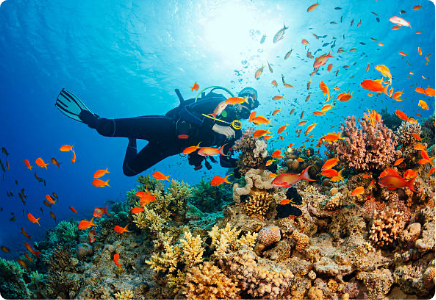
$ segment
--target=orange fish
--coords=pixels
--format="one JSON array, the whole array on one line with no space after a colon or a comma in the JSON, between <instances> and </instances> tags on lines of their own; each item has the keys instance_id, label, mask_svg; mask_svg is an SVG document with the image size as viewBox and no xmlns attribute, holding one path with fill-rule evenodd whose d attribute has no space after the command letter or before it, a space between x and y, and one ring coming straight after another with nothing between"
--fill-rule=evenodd
<instances>
[{"instance_id":1,"label":"orange fish","mask_svg":"<svg viewBox=\"0 0 436 300\"><path fill-rule=\"evenodd\" d=\"M418 141L422 141L422 137L418 136L420 135L414 132L413 134L412 132L413 137Z\"/></svg>"},{"instance_id":2,"label":"orange fish","mask_svg":"<svg viewBox=\"0 0 436 300\"><path fill-rule=\"evenodd\" d=\"M435 97L435 89L428 87L430 88L428 88L424 90L424 94L430 97Z\"/></svg>"},{"instance_id":3,"label":"orange fish","mask_svg":"<svg viewBox=\"0 0 436 300\"><path fill-rule=\"evenodd\" d=\"M300 121L297 126L301 126L305 125L308 121L306 120L302 120L304 121Z\"/></svg>"},{"instance_id":4,"label":"orange fish","mask_svg":"<svg viewBox=\"0 0 436 300\"><path fill-rule=\"evenodd\" d=\"M56 201L49 195L45 195L45 197L47 200L49 202L53 204L56 204Z\"/></svg>"},{"instance_id":5,"label":"orange fish","mask_svg":"<svg viewBox=\"0 0 436 300\"><path fill-rule=\"evenodd\" d=\"M40 226L39 222L40 218L36 218L30 213L28 213L27 216L30 222L31 221L32 223L36 223Z\"/></svg>"},{"instance_id":6,"label":"orange fish","mask_svg":"<svg viewBox=\"0 0 436 300\"><path fill-rule=\"evenodd\" d=\"M337 100L341 101L339 102L344 102L348 101L352 98L353 98L352 94L346 93L342 93L338 95Z\"/></svg>"},{"instance_id":7,"label":"orange fish","mask_svg":"<svg viewBox=\"0 0 436 300\"><path fill-rule=\"evenodd\" d=\"M418 174L417 172L411 169L409 169L404 173L403 177L405 177L403 178L407 180L417 176Z\"/></svg>"},{"instance_id":8,"label":"orange fish","mask_svg":"<svg viewBox=\"0 0 436 300\"><path fill-rule=\"evenodd\" d=\"M418 10L422 8L422 5L415 5L413 8L413 10Z\"/></svg>"},{"instance_id":9,"label":"orange fish","mask_svg":"<svg viewBox=\"0 0 436 300\"><path fill-rule=\"evenodd\" d=\"M47 170L47 168L48 163L46 164L41 157L39 158L37 158L35 162L37 166L46 168Z\"/></svg>"},{"instance_id":10,"label":"orange fish","mask_svg":"<svg viewBox=\"0 0 436 300\"><path fill-rule=\"evenodd\" d=\"M0 248L1 248L1 250L7 253L10 253L10 249L2 245Z\"/></svg>"},{"instance_id":11,"label":"orange fish","mask_svg":"<svg viewBox=\"0 0 436 300\"><path fill-rule=\"evenodd\" d=\"M248 120L250 123L255 116L256 116L256 112L254 110L253 112L251 112Z\"/></svg>"},{"instance_id":12,"label":"orange fish","mask_svg":"<svg viewBox=\"0 0 436 300\"><path fill-rule=\"evenodd\" d=\"M270 178L273 178L277 177L277 174L272 173L270 174L269 175Z\"/></svg>"},{"instance_id":13,"label":"orange fish","mask_svg":"<svg viewBox=\"0 0 436 300\"><path fill-rule=\"evenodd\" d=\"M98 179L94 179L92 183L95 187L101 187L106 186L110 187L110 185L108 184L109 180L109 179L106 181L105 181Z\"/></svg>"},{"instance_id":14,"label":"orange fish","mask_svg":"<svg viewBox=\"0 0 436 300\"><path fill-rule=\"evenodd\" d=\"M138 192L134 194L139 197L140 197L139 201L140 201L141 206L145 206L147 204L152 202L156 200L154 196L152 195L147 191L148 192Z\"/></svg>"},{"instance_id":15,"label":"orange fish","mask_svg":"<svg viewBox=\"0 0 436 300\"><path fill-rule=\"evenodd\" d=\"M333 177L338 176L339 173L336 170L332 169L328 169L321 172L322 177L323 176L328 177Z\"/></svg>"},{"instance_id":16,"label":"orange fish","mask_svg":"<svg viewBox=\"0 0 436 300\"><path fill-rule=\"evenodd\" d=\"M93 178L96 179L101 177L108 173L111 173L107 170L109 169L107 168L103 170L99 170L94 173Z\"/></svg>"},{"instance_id":17,"label":"orange fish","mask_svg":"<svg viewBox=\"0 0 436 300\"><path fill-rule=\"evenodd\" d=\"M309 168L313 165L310 165L299 174L291 173L287 173L281 174L275 177L273 181L270 183L274 186L282 187L284 188L289 187L298 182L301 180L312 181L316 181L312 179L310 179L308 172Z\"/></svg>"},{"instance_id":18,"label":"orange fish","mask_svg":"<svg viewBox=\"0 0 436 300\"><path fill-rule=\"evenodd\" d=\"M120 265L119 262L119 255L117 252L114 256L114 262L117 267L121 269L122 269L121 263Z\"/></svg>"},{"instance_id":19,"label":"orange fish","mask_svg":"<svg viewBox=\"0 0 436 300\"><path fill-rule=\"evenodd\" d=\"M135 207L133 208L129 211L133 214L139 213L144 211L144 209L140 207Z\"/></svg>"},{"instance_id":20,"label":"orange fish","mask_svg":"<svg viewBox=\"0 0 436 300\"><path fill-rule=\"evenodd\" d=\"M77 162L76 161L76 154L74 150L72 150L73 153L72 162L73 163Z\"/></svg>"},{"instance_id":21,"label":"orange fish","mask_svg":"<svg viewBox=\"0 0 436 300\"><path fill-rule=\"evenodd\" d=\"M330 133L329 133L324 136L323 137L324 140L328 142L334 142L340 139L345 139L341 136L342 132L341 132L337 134L333 132L332 132Z\"/></svg>"},{"instance_id":22,"label":"orange fish","mask_svg":"<svg viewBox=\"0 0 436 300\"><path fill-rule=\"evenodd\" d=\"M309 43L306 39L302 39L302 44L304 45L308 45Z\"/></svg>"},{"instance_id":23,"label":"orange fish","mask_svg":"<svg viewBox=\"0 0 436 300\"><path fill-rule=\"evenodd\" d=\"M320 4L318 3L314 4L313 4L307 8L307 12L310 12L317 8L317 6Z\"/></svg>"},{"instance_id":24,"label":"orange fish","mask_svg":"<svg viewBox=\"0 0 436 300\"><path fill-rule=\"evenodd\" d=\"M284 157L281 152L281 150L275 150L272 154L271 156L274 158L280 159Z\"/></svg>"},{"instance_id":25,"label":"orange fish","mask_svg":"<svg viewBox=\"0 0 436 300\"><path fill-rule=\"evenodd\" d=\"M299 162L303 162L305 160L302 158L297 158L298 163Z\"/></svg>"},{"instance_id":26,"label":"orange fish","mask_svg":"<svg viewBox=\"0 0 436 300\"><path fill-rule=\"evenodd\" d=\"M210 183L211 185L215 187L220 185L225 182L225 183L232 184L232 183L228 181L228 177L232 175L233 174L229 174L223 178L223 177L217 175L213 177L213 178Z\"/></svg>"},{"instance_id":27,"label":"orange fish","mask_svg":"<svg viewBox=\"0 0 436 300\"><path fill-rule=\"evenodd\" d=\"M328 160L323 164L321 171L322 169L322 171L327 170L332 168L339 162L339 158L333 158Z\"/></svg>"},{"instance_id":28,"label":"orange fish","mask_svg":"<svg viewBox=\"0 0 436 300\"><path fill-rule=\"evenodd\" d=\"M343 169L341 169L338 173L338 175L331 177L330 181L333 182L338 182L344 180L344 176L343 178L342 173Z\"/></svg>"},{"instance_id":29,"label":"orange fish","mask_svg":"<svg viewBox=\"0 0 436 300\"><path fill-rule=\"evenodd\" d=\"M336 86L332 88L336 91L339 91L340 89L340 88Z\"/></svg>"},{"instance_id":30,"label":"orange fish","mask_svg":"<svg viewBox=\"0 0 436 300\"><path fill-rule=\"evenodd\" d=\"M267 119L263 116L258 116L254 118L253 117L252 122L257 125L262 125L269 124L271 125L270 121L271 121L271 119L269 120Z\"/></svg>"},{"instance_id":31,"label":"orange fish","mask_svg":"<svg viewBox=\"0 0 436 300\"><path fill-rule=\"evenodd\" d=\"M364 187L361 186L356 188L352 191L351 196L358 196L362 195L365 192Z\"/></svg>"},{"instance_id":32,"label":"orange fish","mask_svg":"<svg viewBox=\"0 0 436 300\"><path fill-rule=\"evenodd\" d=\"M318 123L314 123L314 124L309 125L304 134L305 134L305 136L313 130L317 124Z\"/></svg>"},{"instance_id":33,"label":"orange fish","mask_svg":"<svg viewBox=\"0 0 436 300\"><path fill-rule=\"evenodd\" d=\"M270 83L275 87L277 87L278 84L276 80L274 80Z\"/></svg>"},{"instance_id":34,"label":"orange fish","mask_svg":"<svg viewBox=\"0 0 436 300\"><path fill-rule=\"evenodd\" d=\"M397 30L401 29L401 26L395 25L397 26L393 26L392 29L393 30Z\"/></svg>"},{"instance_id":35,"label":"orange fish","mask_svg":"<svg viewBox=\"0 0 436 300\"><path fill-rule=\"evenodd\" d=\"M224 152L223 153L225 145L224 144L221 148L207 147L203 147L199 149L198 154L202 156L214 156L220 154L224 156L226 156Z\"/></svg>"},{"instance_id":36,"label":"orange fish","mask_svg":"<svg viewBox=\"0 0 436 300\"><path fill-rule=\"evenodd\" d=\"M430 161L431 159L428 154L426 150L421 150L421 156L425 159Z\"/></svg>"},{"instance_id":37,"label":"orange fish","mask_svg":"<svg viewBox=\"0 0 436 300\"><path fill-rule=\"evenodd\" d=\"M422 144L418 144L420 143L414 145L414 147L415 150L426 150L426 146L425 146Z\"/></svg>"},{"instance_id":38,"label":"orange fish","mask_svg":"<svg viewBox=\"0 0 436 300\"><path fill-rule=\"evenodd\" d=\"M423 88L419 87L418 86L415 90L415 92L425 94L425 90Z\"/></svg>"},{"instance_id":39,"label":"orange fish","mask_svg":"<svg viewBox=\"0 0 436 300\"><path fill-rule=\"evenodd\" d=\"M277 134L280 134L287 128L288 124L283 124L285 125L280 126L278 130Z\"/></svg>"},{"instance_id":40,"label":"orange fish","mask_svg":"<svg viewBox=\"0 0 436 300\"><path fill-rule=\"evenodd\" d=\"M396 174L390 175L390 174L383 177L379 178L379 185L386 188L390 189L394 189L398 188L407 187L411 190L415 192L416 192L413 188L414 180L418 177L415 177L407 181L400 176L400 175Z\"/></svg>"},{"instance_id":41,"label":"orange fish","mask_svg":"<svg viewBox=\"0 0 436 300\"><path fill-rule=\"evenodd\" d=\"M190 86L191 91L198 91L199 87L198 83L196 81L191 88Z\"/></svg>"},{"instance_id":42,"label":"orange fish","mask_svg":"<svg viewBox=\"0 0 436 300\"><path fill-rule=\"evenodd\" d=\"M78 224L78 228L81 230L88 229L92 226L96 226L97 225L93 223L93 219L94 219L93 217L90 221L86 220L79 221L81 222Z\"/></svg>"},{"instance_id":43,"label":"orange fish","mask_svg":"<svg viewBox=\"0 0 436 300\"><path fill-rule=\"evenodd\" d=\"M96 207L93 212L93 216L97 218L101 218L103 214L103 213L107 215L110 215L107 211L108 206L107 206L103 208L101 207Z\"/></svg>"},{"instance_id":44,"label":"orange fish","mask_svg":"<svg viewBox=\"0 0 436 300\"><path fill-rule=\"evenodd\" d=\"M361 82L361 85L364 89L379 93L381 92L387 93L388 86L383 86L381 82L379 81L367 80L365 80Z\"/></svg>"},{"instance_id":45,"label":"orange fish","mask_svg":"<svg viewBox=\"0 0 436 300\"><path fill-rule=\"evenodd\" d=\"M277 95L273 97L272 100L280 100L284 98L285 97L281 95Z\"/></svg>"},{"instance_id":46,"label":"orange fish","mask_svg":"<svg viewBox=\"0 0 436 300\"><path fill-rule=\"evenodd\" d=\"M227 104L230 105L234 105L244 103L244 102L248 104L247 98L237 97L232 97L225 100L226 105Z\"/></svg>"},{"instance_id":47,"label":"orange fish","mask_svg":"<svg viewBox=\"0 0 436 300\"><path fill-rule=\"evenodd\" d=\"M303 110L300 116L300 120L301 119L304 117L304 113L305 113Z\"/></svg>"},{"instance_id":48,"label":"orange fish","mask_svg":"<svg viewBox=\"0 0 436 300\"><path fill-rule=\"evenodd\" d=\"M422 34L422 31L416 31L416 34Z\"/></svg>"},{"instance_id":49,"label":"orange fish","mask_svg":"<svg viewBox=\"0 0 436 300\"><path fill-rule=\"evenodd\" d=\"M26 251L24 254L25 256L28 260L33 262L33 259L30 257L29 256Z\"/></svg>"},{"instance_id":50,"label":"orange fish","mask_svg":"<svg viewBox=\"0 0 436 300\"><path fill-rule=\"evenodd\" d=\"M255 79L256 79L258 80L263 72L264 67L263 64L261 68L260 66L260 68L256 70L255 75Z\"/></svg>"},{"instance_id":51,"label":"orange fish","mask_svg":"<svg viewBox=\"0 0 436 300\"><path fill-rule=\"evenodd\" d=\"M68 145L64 145L60 147L60 151L65 152L71 151L73 150L73 146Z\"/></svg>"},{"instance_id":52,"label":"orange fish","mask_svg":"<svg viewBox=\"0 0 436 300\"><path fill-rule=\"evenodd\" d=\"M55 214L51 211L50 212L50 216L55 220L53 221L57 222Z\"/></svg>"},{"instance_id":53,"label":"orange fish","mask_svg":"<svg viewBox=\"0 0 436 300\"><path fill-rule=\"evenodd\" d=\"M77 211L71 206L69 206L69 208L72 212L77 214Z\"/></svg>"},{"instance_id":54,"label":"orange fish","mask_svg":"<svg viewBox=\"0 0 436 300\"><path fill-rule=\"evenodd\" d=\"M384 44L380 42L377 44L381 47L385 46L384 45Z\"/></svg>"},{"instance_id":55,"label":"orange fish","mask_svg":"<svg viewBox=\"0 0 436 300\"><path fill-rule=\"evenodd\" d=\"M29 243L25 242L24 244L27 250L37 257L39 258L39 256L41 252L38 252L33 249L32 248Z\"/></svg>"},{"instance_id":56,"label":"orange fish","mask_svg":"<svg viewBox=\"0 0 436 300\"><path fill-rule=\"evenodd\" d=\"M434 167L432 168L431 168L428 174L428 176L429 176L435 173L435 167Z\"/></svg>"},{"instance_id":57,"label":"orange fish","mask_svg":"<svg viewBox=\"0 0 436 300\"><path fill-rule=\"evenodd\" d=\"M43 202L47 207L51 207L53 205L49 203L48 203L45 199Z\"/></svg>"},{"instance_id":58,"label":"orange fish","mask_svg":"<svg viewBox=\"0 0 436 300\"><path fill-rule=\"evenodd\" d=\"M17 262L28 271L29 271L29 270L25 262L21 259L17 259Z\"/></svg>"},{"instance_id":59,"label":"orange fish","mask_svg":"<svg viewBox=\"0 0 436 300\"><path fill-rule=\"evenodd\" d=\"M323 112L329 111L329 110L334 106L330 104L327 104L323 105L323 106L321 110Z\"/></svg>"},{"instance_id":60,"label":"orange fish","mask_svg":"<svg viewBox=\"0 0 436 300\"><path fill-rule=\"evenodd\" d=\"M267 161L265 165L265 166L269 166L274 162L277 160L271 159Z\"/></svg>"},{"instance_id":61,"label":"orange fish","mask_svg":"<svg viewBox=\"0 0 436 300\"><path fill-rule=\"evenodd\" d=\"M332 70L333 66L333 64L329 64L327 67L327 70L330 72Z\"/></svg>"},{"instance_id":62,"label":"orange fish","mask_svg":"<svg viewBox=\"0 0 436 300\"><path fill-rule=\"evenodd\" d=\"M293 201L288 199L286 199L282 200L279 204L280 205L285 205L291 203L293 203Z\"/></svg>"},{"instance_id":63,"label":"orange fish","mask_svg":"<svg viewBox=\"0 0 436 300\"><path fill-rule=\"evenodd\" d=\"M27 234L27 232L23 229L25 228L21 227L21 231L24 236L29 239L31 239L31 235Z\"/></svg>"},{"instance_id":64,"label":"orange fish","mask_svg":"<svg viewBox=\"0 0 436 300\"><path fill-rule=\"evenodd\" d=\"M316 111L312 113L312 114L316 116L320 116L325 115L325 112L321 111Z\"/></svg>"},{"instance_id":65,"label":"orange fish","mask_svg":"<svg viewBox=\"0 0 436 300\"><path fill-rule=\"evenodd\" d=\"M275 112L272 113L272 116L274 116L281 111L281 109L277 109L273 111Z\"/></svg>"},{"instance_id":66,"label":"orange fish","mask_svg":"<svg viewBox=\"0 0 436 300\"><path fill-rule=\"evenodd\" d=\"M428 104L424 101L423 100L419 100L418 106L425 110L429 110Z\"/></svg>"},{"instance_id":67,"label":"orange fish","mask_svg":"<svg viewBox=\"0 0 436 300\"><path fill-rule=\"evenodd\" d=\"M403 52L399 52L400 55L404 56L408 56L408 54Z\"/></svg>"},{"instance_id":68,"label":"orange fish","mask_svg":"<svg viewBox=\"0 0 436 300\"><path fill-rule=\"evenodd\" d=\"M59 168L61 167L59 166L63 163L59 163L55 158L51 158L51 162Z\"/></svg>"},{"instance_id":69,"label":"orange fish","mask_svg":"<svg viewBox=\"0 0 436 300\"><path fill-rule=\"evenodd\" d=\"M95 235L96 237L95 227L91 230L89 230L88 235L89 241L91 244L95 242Z\"/></svg>"},{"instance_id":70,"label":"orange fish","mask_svg":"<svg viewBox=\"0 0 436 300\"><path fill-rule=\"evenodd\" d=\"M124 228L120 226L116 225L114 228L114 229L117 233L132 232L132 231L127 230L128 224L124 227Z\"/></svg>"},{"instance_id":71,"label":"orange fish","mask_svg":"<svg viewBox=\"0 0 436 300\"><path fill-rule=\"evenodd\" d=\"M264 135L263 138L264 140L268 140L274 136L270 135Z\"/></svg>"},{"instance_id":72,"label":"orange fish","mask_svg":"<svg viewBox=\"0 0 436 300\"><path fill-rule=\"evenodd\" d=\"M314 68L318 68L324 65L325 65L329 58L333 58L335 57L331 56L331 50L327 55L325 54L320 56L316 58L313 66Z\"/></svg>"},{"instance_id":73,"label":"orange fish","mask_svg":"<svg viewBox=\"0 0 436 300\"><path fill-rule=\"evenodd\" d=\"M422 55L422 51L420 47L418 47L418 51L419 55Z\"/></svg>"},{"instance_id":74,"label":"orange fish","mask_svg":"<svg viewBox=\"0 0 436 300\"><path fill-rule=\"evenodd\" d=\"M405 113L399 110L396 110L395 113L400 119L407 122L408 120L409 122L409 119Z\"/></svg>"},{"instance_id":75,"label":"orange fish","mask_svg":"<svg viewBox=\"0 0 436 300\"><path fill-rule=\"evenodd\" d=\"M26 166L29 170L32 170L32 166L30 164L29 160L25 159L24 162Z\"/></svg>"},{"instance_id":76,"label":"orange fish","mask_svg":"<svg viewBox=\"0 0 436 300\"><path fill-rule=\"evenodd\" d=\"M269 130L259 129L257 130L253 133L253 137L261 137L268 133L270 133Z\"/></svg>"},{"instance_id":77,"label":"orange fish","mask_svg":"<svg viewBox=\"0 0 436 300\"><path fill-rule=\"evenodd\" d=\"M399 158L401 159L397 159L394 163L394 166L397 166L401 164L404 160L404 158Z\"/></svg>"},{"instance_id":78,"label":"orange fish","mask_svg":"<svg viewBox=\"0 0 436 300\"><path fill-rule=\"evenodd\" d=\"M182 154L187 155L192 153L201 148L200 147L201 142L196 146L192 146L188 147L183 150Z\"/></svg>"}]
</instances>

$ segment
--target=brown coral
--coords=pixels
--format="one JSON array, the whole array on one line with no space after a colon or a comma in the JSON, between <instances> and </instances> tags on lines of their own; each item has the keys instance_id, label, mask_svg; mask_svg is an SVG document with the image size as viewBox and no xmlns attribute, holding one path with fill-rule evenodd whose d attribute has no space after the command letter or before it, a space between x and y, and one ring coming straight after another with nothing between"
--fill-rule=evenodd
<instances>
[{"instance_id":1,"label":"brown coral","mask_svg":"<svg viewBox=\"0 0 436 300\"><path fill-rule=\"evenodd\" d=\"M222 273L220 269L211 262L207 262L197 267L192 268L186 275L186 278L183 291L187 298L188 299L241 299L238 293L240 290L237 286L237 282L232 280Z\"/></svg>"},{"instance_id":2,"label":"brown coral","mask_svg":"<svg viewBox=\"0 0 436 300\"><path fill-rule=\"evenodd\" d=\"M397 142L405 147L414 145L416 142L416 140L413 134L417 134L419 137L421 134L421 126L418 124L412 124L408 122L402 122L401 124L395 132L396 140Z\"/></svg>"},{"instance_id":3,"label":"brown coral","mask_svg":"<svg viewBox=\"0 0 436 300\"><path fill-rule=\"evenodd\" d=\"M296 244L296 249L298 252L302 252L308 247L310 240L308 236L304 234L297 232L299 231L294 230L291 237L295 240Z\"/></svg>"},{"instance_id":4,"label":"brown coral","mask_svg":"<svg viewBox=\"0 0 436 300\"><path fill-rule=\"evenodd\" d=\"M356 122L356 117L348 117L344 122L345 124L341 123L341 129L343 133L344 140L339 140L337 144L336 151L340 156L341 161L346 162L350 168L357 170L364 171L370 170L373 171L382 170L392 162L395 158L395 147L397 143L394 134L389 128L384 125L382 121L376 122L373 127L369 119L359 119L360 129Z\"/></svg>"},{"instance_id":5,"label":"brown coral","mask_svg":"<svg viewBox=\"0 0 436 300\"><path fill-rule=\"evenodd\" d=\"M237 141L233 147L233 150L237 151L241 151L241 154L239 155L237 167L240 174L244 175L249 170L253 168L255 169L259 167L263 164L264 159L267 155L267 151L266 149L267 145L266 141L253 137L254 128L250 127L245 130L241 138Z\"/></svg>"},{"instance_id":6,"label":"brown coral","mask_svg":"<svg viewBox=\"0 0 436 300\"><path fill-rule=\"evenodd\" d=\"M281 235L280 228L276 226L272 225L262 228L258 234L257 239L260 243L266 246L269 246L281 240Z\"/></svg>"},{"instance_id":7,"label":"brown coral","mask_svg":"<svg viewBox=\"0 0 436 300\"><path fill-rule=\"evenodd\" d=\"M405 225L405 221L402 213L398 210L392 207L388 207L379 213L377 212L375 213L374 220L372 226L370 230L370 234L369 239L376 245L380 247L390 246L399 236Z\"/></svg>"},{"instance_id":8,"label":"brown coral","mask_svg":"<svg viewBox=\"0 0 436 300\"><path fill-rule=\"evenodd\" d=\"M265 191L257 191L252 193L249 197L246 202L243 203L243 207L246 214L251 217L256 217L262 219L264 218L269 209L270 205L272 201L273 200L272 195Z\"/></svg>"}]
</instances>

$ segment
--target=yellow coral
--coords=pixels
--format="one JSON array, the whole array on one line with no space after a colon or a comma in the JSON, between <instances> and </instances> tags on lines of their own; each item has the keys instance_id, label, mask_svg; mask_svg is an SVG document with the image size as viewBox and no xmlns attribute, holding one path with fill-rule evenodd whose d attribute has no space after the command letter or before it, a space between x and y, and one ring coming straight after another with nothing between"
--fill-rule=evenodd
<instances>
[{"instance_id":1,"label":"yellow coral","mask_svg":"<svg viewBox=\"0 0 436 300\"><path fill-rule=\"evenodd\" d=\"M214 254L216 257L220 257L226 253L228 249L235 251L245 248L246 249L252 250L255 244L257 236L257 233L248 233L243 236L239 239L238 238L241 231L237 231L235 227L233 230L228 222L225 228L219 228L216 224L209 233L209 235L212 239L211 246L216 248Z\"/></svg>"},{"instance_id":2,"label":"yellow coral","mask_svg":"<svg viewBox=\"0 0 436 300\"><path fill-rule=\"evenodd\" d=\"M190 268L197 264L201 263L203 260L202 254L203 256L204 249L202 246L202 240L198 234L194 239L190 231L186 231L183 238L180 241L180 245L183 250L182 258L188 268Z\"/></svg>"},{"instance_id":3,"label":"yellow coral","mask_svg":"<svg viewBox=\"0 0 436 300\"><path fill-rule=\"evenodd\" d=\"M237 282L233 281L220 271L221 270L210 262L205 262L205 263L190 270L186 275L186 281L183 293L186 295L187 299L241 299L238 293L240 290L237 286Z\"/></svg>"},{"instance_id":4,"label":"yellow coral","mask_svg":"<svg viewBox=\"0 0 436 300\"><path fill-rule=\"evenodd\" d=\"M181 252L180 245L174 245L176 246L171 245L171 239L167 238L162 241L164 250L160 252L156 251L152 256L150 260L144 262L149 264L152 269L157 272L160 271L167 271L172 272L176 270L178 261L180 260Z\"/></svg>"},{"instance_id":5,"label":"yellow coral","mask_svg":"<svg viewBox=\"0 0 436 300\"><path fill-rule=\"evenodd\" d=\"M126 290L119 292L115 293L115 296L117 300L127 300L134 299L134 296L132 291L130 290Z\"/></svg>"},{"instance_id":6,"label":"yellow coral","mask_svg":"<svg viewBox=\"0 0 436 300\"><path fill-rule=\"evenodd\" d=\"M246 214L251 217L255 217L260 218L262 221L268 211L273 198L271 194L265 191L252 191L249 197L245 203L243 203L243 207Z\"/></svg>"},{"instance_id":7,"label":"yellow coral","mask_svg":"<svg viewBox=\"0 0 436 300\"><path fill-rule=\"evenodd\" d=\"M133 221L138 228L142 229L149 228L153 233L158 234L160 233L163 228L165 221L165 220L160 217L155 211L146 207L143 207L144 211L133 215Z\"/></svg>"}]
</instances>

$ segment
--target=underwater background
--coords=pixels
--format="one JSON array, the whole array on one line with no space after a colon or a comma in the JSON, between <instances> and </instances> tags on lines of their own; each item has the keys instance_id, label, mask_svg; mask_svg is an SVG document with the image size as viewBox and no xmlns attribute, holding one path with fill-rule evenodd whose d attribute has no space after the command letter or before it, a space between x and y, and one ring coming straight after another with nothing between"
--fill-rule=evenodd
<instances>
[{"instance_id":1,"label":"underwater background","mask_svg":"<svg viewBox=\"0 0 436 300\"><path fill-rule=\"evenodd\" d=\"M416 87L435 88L435 6L429 1L321 1L311 12L306 11L316 1L148 1L5 0L0 5L0 125L1 131L0 144L5 150L0 155L4 169L0 171L1 218L0 243L11 251L0 251L1 258L15 260L25 253L24 242L30 242L21 232L22 227L32 238L30 244L43 240L49 231L61 221L91 219L94 208L125 201L127 192L138 186L137 177L125 177L122 167L128 139L103 137L94 130L64 116L53 106L62 87L74 93L95 113L106 118L123 118L147 115L162 115L180 103L173 89L179 88L185 99L195 98L202 89L211 86L226 87L236 94L246 86L257 89L260 105L256 112L272 120L271 133L275 133L281 125L289 124L282 140L277 135L268 142L268 152L282 148L284 154L290 143L297 147L315 148L322 160L330 158L324 154L325 146L315 147L319 139L330 131L340 132L340 124L349 116L363 117L368 110L383 111L395 119L394 111L400 110L421 124L435 113L435 98L415 91ZM212 169L195 171L183 154L165 159L140 175L149 175L157 171L195 187L202 179L208 182L216 175L225 176L228 170L214 163ZM394 92L404 91L400 101L381 93L370 92L361 86L362 80L383 78L375 65L386 65L390 70ZM325 105L325 97L319 87L321 80L329 87L333 99L341 92L353 93L351 100L338 103L321 117L311 114ZM96 187L92 185L94 171L108 168L110 173L105 175L104 180L110 179L110 187ZM333 57L312 74L314 58L330 52ZM411 24L392 31L391 16L402 17ZM42 202L54 192L60 197L57 203L49 208ZM58 150L64 144L73 145L78 159L71 163L72 153ZM311 138L295 132L317 122ZM273 42L274 34L286 26L282 41ZM36 166L35 161L39 157L50 163L46 169ZM28 221L28 212L40 219L41 227ZM58 168L49 161L53 157L63 164ZM428 110L418 106L419 99L426 101ZM196 81L200 87L197 92L189 89ZM24 159L29 160L34 169L25 168ZM23 189L27 198L22 202L18 195ZM263 73L256 80L255 73L263 66ZM254 126L244 119L243 129ZM305 126L297 126L302 119L309 121ZM284 87L281 76L293 88ZM283 99L276 101L271 98L283 94ZM275 109L282 109L276 116L271 115ZM138 149L147 143L139 141ZM326 70L329 64L333 65L331 71ZM278 82L277 87L270 83L274 80ZM75 207L76 215L68 206ZM292 49L291 56L283 58ZM171 183L163 181L167 188ZM52 211L56 220L48 214Z\"/></svg>"}]
</instances>

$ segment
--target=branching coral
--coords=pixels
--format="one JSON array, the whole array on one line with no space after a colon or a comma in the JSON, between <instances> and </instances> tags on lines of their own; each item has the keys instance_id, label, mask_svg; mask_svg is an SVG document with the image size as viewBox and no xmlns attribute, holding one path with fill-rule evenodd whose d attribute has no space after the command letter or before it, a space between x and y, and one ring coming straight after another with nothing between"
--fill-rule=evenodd
<instances>
[{"instance_id":1,"label":"branching coral","mask_svg":"<svg viewBox=\"0 0 436 300\"><path fill-rule=\"evenodd\" d=\"M159 234L163 228L165 223L165 220L158 215L155 211L146 207L143 207L144 211L133 215L133 221L138 228L142 229L149 228L155 235Z\"/></svg>"},{"instance_id":2,"label":"branching coral","mask_svg":"<svg viewBox=\"0 0 436 300\"><path fill-rule=\"evenodd\" d=\"M228 222L225 228L219 228L216 224L209 233L209 235L212 239L211 247L215 247L214 257L221 257L230 250L235 251L242 249L253 249L257 237L257 233L248 233L238 239L239 234L240 235L241 231L236 230L236 228L232 228Z\"/></svg>"},{"instance_id":3,"label":"branching coral","mask_svg":"<svg viewBox=\"0 0 436 300\"><path fill-rule=\"evenodd\" d=\"M237 282L232 280L222 273L221 270L210 262L205 262L205 263L197 267L192 268L186 275L185 286L183 292L188 299L240 299L238 293L240 290L237 286Z\"/></svg>"},{"instance_id":4,"label":"branching coral","mask_svg":"<svg viewBox=\"0 0 436 300\"><path fill-rule=\"evenodd\" d=\"M356 116L346 118L345 123L341 123L341 129L343 133L344 140L338 140L336 151L338 153L341 160L347 163L349 167L357 170L364 171L369 170L373 171L382 170L392 162L395 158L395 147L397 143L392 131L384 125L382 121L375 122L373 127L369 118L359 119L360 129L356 122Z\"/></svg>"},{"instance_id":5,"label":"branching coral","mask_svg":"<svg viewBox=\"0 0 436 300\"><path fill-rule=\"evenodd\" d=\"M117 300L127 300L134 299L134 295L132 291L130 290L126 290L122 291L115 293L115 296Z\"/></svg>"},{"instance_id":6,"label":"branching coral","mask_svg":"<svg viewBox=\"0 0 436 300\"><path fill-rule=\"evenodd\" d=\"M414 124L407 122L402 122L400 126L398 128L395 133L397 142L405 147L409 146L413 146L416 142L416 138L412 135L415 134L419 136L421 135L421 126L418 124Z\"/></svg>"},{"instance_id":7,"label":"branching coral","mask_svg":"<svg viewBox=\"0 0 436 300\"><path fill-rule=\"evenodd\" d=\"M202 241L199 235L194 238L190 231L186 231L183 238L180 241L180 245L181 249L183 249L181 257L182 261L186 264L187 268L190 268L202 262L203 260L203 255L204 249L202 246Z\"/></svg>"},{"instance_id":8,"label":"branching coral","mask_svg":"<svg viewBox=\"0 0 436 300\"><path fill-rule=\"evenodd\" d=\"M263 140L253 137L254 129L250 127L244 131L243 136L237 141L233 147L233 150L242 152L239 156L237 169L242 176L249 170L258 168L262 165L264 160L267 155L267 143Z\"/></svg>"},{"instance_id":9,"label":"branching coral","mask_svg":"<svg viewBox=\"0 0 436 300\"><path fill-rule=\"evenodd\" d=\"M78 228L76 224L66 221L61 221L55 228L49 231L48 236L48 241L53 244L59 243L60 242L64 243L68 243L75 240L77 236L78 230Z\"/></svg>"},{"instance_id":10,"label":"branching coral","mask_svg":"<svg viewBox=\"0 0 436 300\"><path fill-rule=\"evenodd\" d=\"M384 210L379 213L375 212L374 216L374 220L372 226L370 230L370 234L369 239L376 245L380 247L388 246L394 243L398 238L406 223L404 216L399 210L391 206L389 206Z\"/></svg>"}]
</instances>

